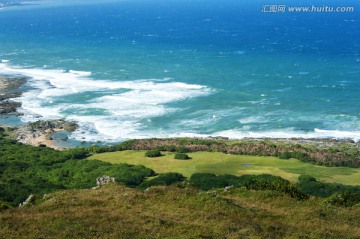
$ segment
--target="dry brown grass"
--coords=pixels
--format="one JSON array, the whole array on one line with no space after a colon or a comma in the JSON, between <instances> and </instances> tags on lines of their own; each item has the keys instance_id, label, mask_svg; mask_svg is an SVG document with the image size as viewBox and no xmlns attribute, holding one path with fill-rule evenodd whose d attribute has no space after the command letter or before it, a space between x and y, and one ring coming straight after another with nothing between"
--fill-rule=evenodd
<instances>
[{"instance_id":1,"label":"dry brown grass","mask_svg":"<svg viewBox=\"0 0 360 239\"><path fill-rule=\"evenodd\" d=\"M312 199L301 202L275 192L259 192L236 189L230 192L216 191L208 193L186 186L154 187L147 192L143 192L118 185L110 185L96 190L76 190L53 193L48 199L28 208L13 209L0 212L0 238L359 238L360 208L347 209L328 206L318 199Z\"/></svg>"}]
</instances>

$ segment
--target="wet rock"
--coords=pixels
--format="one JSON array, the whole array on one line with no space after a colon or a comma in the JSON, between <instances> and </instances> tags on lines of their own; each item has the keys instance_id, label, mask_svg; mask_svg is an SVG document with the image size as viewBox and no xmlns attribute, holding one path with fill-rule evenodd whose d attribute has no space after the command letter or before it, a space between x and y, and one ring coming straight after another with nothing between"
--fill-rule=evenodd
<instances>
[{"instance_id":1,"label":"wet rock","mask_svg":"<svg viewBox=\"0 0 360 239\"><path fill-rule=\"evenodd\" d=\"M8 114L16 112L17 108L21 107L21 103L17 102L15 102L6 100L4 101L0 101L0 114Z\"/></svg>"},{"instance_id":2,"label":"wet rock","mask_svg":"<svg viewBox=\"0 0 360 239\"><path fill-rule=\"evenodd\" d=\"M62 119L58 120L52 120L46 121L40 120L29 124L27 127L29 131L44 132L48 130L53 132L56 130L65 130L69 132L71 132L75 131L78 127L78 125L77 124L73 122L69 122Z\"/></svg>"},{"instance_id":3,"label":"wet rock","mask_svg":"<svg viewBox=\"0 0 360 239\"><path fill-rule=\"evenodd\" d=\"M2 77L0 77L0 114L8 114L16 112L17 108L21 107L21 103L12 101L11 99L21 96L22 92L19 88L26 82L26 78L3 77Z\"/></svg>"}]
</instances>

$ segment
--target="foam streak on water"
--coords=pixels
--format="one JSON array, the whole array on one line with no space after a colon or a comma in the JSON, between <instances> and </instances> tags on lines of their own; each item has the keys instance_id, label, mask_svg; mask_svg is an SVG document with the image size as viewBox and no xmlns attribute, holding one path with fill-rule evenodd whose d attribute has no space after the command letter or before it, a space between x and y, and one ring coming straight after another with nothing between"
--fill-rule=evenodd
<instances>
[{"instance_id":1,"label":"foam streak on water","mask_svg":"<svg viewBox=\"0 0 360 239\"><path fill-rule=\"evenodd\" d=\"M155 132L147 132L146 126L143 122L179 109L167 107L166 104L177 101L181 101L210 94L211 90L205 86L168 81L170 79L145 79L130 81L115 81L95 80L90 77L92 73L72 70L68 72L61 70L35 69L26 69L12 66L2 63L0 67L0 72L4 74L25 76L30 78L28 84L32 89L15 99L23 104L19 111L24 114L21 119L26 122L42 119L51 119L64 118L75 121L80 125L80 129L72 134L72 138L79 140L92 141L118 141L131 138L138 138L151 137ZM87 92L99 92L98 96L80 100L76 103L62 103L66 98L79 96ZM166 137L166 134L161 136Z\"/></svg>"}]
</instances>

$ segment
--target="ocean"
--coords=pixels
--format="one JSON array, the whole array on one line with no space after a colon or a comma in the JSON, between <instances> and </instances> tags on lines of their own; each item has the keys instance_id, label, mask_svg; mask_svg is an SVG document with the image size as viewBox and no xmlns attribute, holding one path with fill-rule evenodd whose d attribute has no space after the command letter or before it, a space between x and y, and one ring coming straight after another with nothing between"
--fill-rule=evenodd
<instances>
[{"instance_id":1,"label":"ocean","mask_svg":"<svg viewBox=\"0 0 360 239\"><path fill-rule=\"evenodd\" d=\"M20 3L15 7L2 3L0 11L0 75L20 75L28 78L28 91L14 101L22 102L20 121L24 123L44 119L64 119L77 122L81 128L69 135L70 140L93 142L114 143L136 138L197 137L220 136L232 138L257 137L282 138L337 138L360 139L360 1L316 1L317 6L353 6L354 12L290 12L288 6L312 6L311 1L282 1L286 6L286 11L280 11L278 1L206 0L175 0L63 1L49 0ZM274 5L278 7L277 12L268 10Z\"/></svg>"}]
</instances>

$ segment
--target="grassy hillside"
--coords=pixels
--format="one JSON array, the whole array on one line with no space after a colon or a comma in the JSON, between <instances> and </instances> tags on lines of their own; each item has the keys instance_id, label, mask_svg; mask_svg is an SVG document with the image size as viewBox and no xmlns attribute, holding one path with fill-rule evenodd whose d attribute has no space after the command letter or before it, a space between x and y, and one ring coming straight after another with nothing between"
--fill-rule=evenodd
<instances>
[{"instance_id":1,"label":"grassy hillside","mask_svg":"<svg viewBox=\"0 0 360 239\"><path fill-rule=\"evenodd\" d=\"M356 168L326 167L318 166L293 159L281 159L273 157L231 155L218 152L191 151L189 160L174 160L174 153L162 151L163 156L156 150L149 151L147 155L155 158L145 157L145 151L127 150L112 153L90 154L114 149L107 147L96 147L73 149L58 151L44 147L35 147L23 144L4 138L0 139L0 238L359 238L360 187L318 182L313 176L324 181L357 184L360 170ZM94 186L97 178L104 175L114 177L115 183L96 189L88 189ZM293 184L279 177L268 175L245 175L269 173L281 176L295 182L299 174L307 174L299 177L299 183ZM15 208L28 197L34 199L25 208ZM182 173L188 177L187 182L180 173L165 173L170 171Z\"/></svg>"},{"instance_id":2,"label":"grassy hillside","mask_svg":"<svg viewBox=\"0 0 360 239\"><path fill-rule=\"evenodd\" d=\"M236 155L231 155L218 152L199 152L187 153L193 159L189 160L174 160L174 153L163 152L164 156L156 158L149 158L145 157L145 151L131 151L124 151L96 154L88 158L91 159L96 159L114 164L125 163L139 165L143 165L150 168L159 173L172 172L178 172L189 178L193 173L234 174L232 175L255 174L261 174L265 173L279 176L293 182L297 181L299 175L306 174L314 177L324 182L333 182L349 185L360 185L360 168L332 167L320 166L294 159L288 159L286 160L275 157Z\"/></svg>"},{"instance_id":3,"label":"grassy hillside","mask_svg":"<svg viewBox=\"0 0 360 239\"><path fill-rule=\"evenodd\" d=\"M93 190L71 190L54 193L47 196L46 200L40 199L38 205L2 211L0 215L0 238L7 238L329 238L360 238L360 208L339 208L327 205L322 200L315 198L304 201L299 201L276 192L266 191L250 191L242 189L232 189L226 192L222 189L216 191L206 192L184 185L164 187L153 187L144 192L114 184Z\"/></svg>"}]
</instances>

